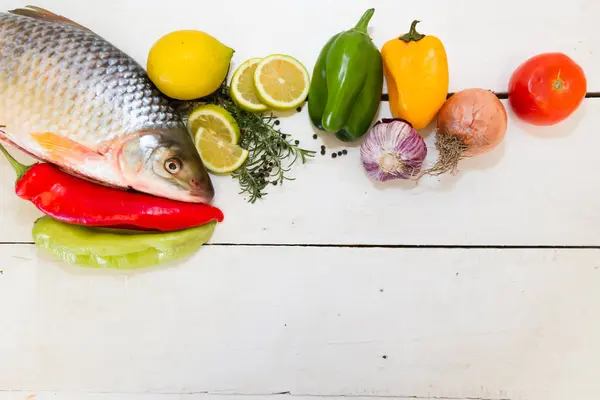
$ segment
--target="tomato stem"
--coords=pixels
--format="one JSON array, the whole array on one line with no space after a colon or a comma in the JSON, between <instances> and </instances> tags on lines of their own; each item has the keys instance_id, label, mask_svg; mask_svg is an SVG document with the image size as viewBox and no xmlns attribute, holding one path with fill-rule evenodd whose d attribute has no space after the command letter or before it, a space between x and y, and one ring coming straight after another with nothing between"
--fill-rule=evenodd
<instances>
[{"instance_id":1,"label":"tomato stem","mask_svg":"<svg viewBox=\"0 0 600 400\"><path fill-rule=\"evenodd\" d=\"M425 35L420 33L416 31L416 25L421 21L417 20L414 20L411 25L410 29L408 33L404 35L399 37L399 39L405 42L415 41L419 41L425 37Z\"/></svg>"},{"instance_id":2,"label":"tomato stem","mask_svg":"<svg viewBox=\"0 0 600 400\"><path fill-rule=\"evenodd\" d=\"M555 91L560 91L564 89L564 81L559 78L558 78L553 81L553 85L552 86Z\"/></svg>"}]
</instances>

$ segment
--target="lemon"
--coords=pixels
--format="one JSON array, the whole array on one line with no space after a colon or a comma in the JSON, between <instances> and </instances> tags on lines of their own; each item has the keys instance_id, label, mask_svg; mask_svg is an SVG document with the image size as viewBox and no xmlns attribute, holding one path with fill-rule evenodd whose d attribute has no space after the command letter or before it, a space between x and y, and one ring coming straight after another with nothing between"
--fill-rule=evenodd
<instances>
[{"instance_id":1,"label":"lemon","mask_svg":"<svg viewBox=\"0 0 600 400\"><path fill-rule=\"evenodd\" d=\"M195 144L205 167L211 172L218 174L225 174L233 172L243 165L247 158L249 153L248 151L212 133L210 130L200 127L195 134Z\"/></svg>"},{"instance_id":2,"label":"lemon","mask_svg":"<svg viewBox=\"0 0 600 400\"><path fill-rule=\"evenodd\" d=\"M194 135L198 132L199 128L204 128L208 130L219 138L227 141L233 144L238 144L240 137L240 128L233 116L226 110L220 106L209 104L199 106L192 111L187 120L187 126L190 132Z\"/></svg>"},{"instance_id":3,"label":"lemon","mask_svg":"<svg viewBox=\"0 0 600 400\"><path fill-rule=\"evenodd\" d=\"M260 112L265 111L269 108L261 102L256 92L256 89L254 81L254 75L257 65L263 60L260 58L251 58L240 65L233 74L230 85L230 95L235 103L241 108L247 111L254 112Z\"/></svg>"},{"instance_id":4,"label":"lemon","mask_svg":"<svg viewBox=\"0 0 600 400\"><path fill-rule=\"evenodd\" d=\"M206 96L216 91L226 77L234 50L207 33L194 30L180 30L168 34L160 38L151 48L148 56L147 67L148 76L161 92L172 98L180 100L191 100Z\"/></svg>"},{"instance_id":5,"label":"lemon","mask_svg":"<svg viewBox=\"0 0 600 400\"><path fill-rule=\"evenodd\" d=\"M254 76L254 80L258 96L263 103L276 110L286 110L294 108L304 102L308 95L309 90L310 80L308 72L304 65L291 56L279 54L273 54L265 58L257 65Z\"/></svg>"}]
</instances>

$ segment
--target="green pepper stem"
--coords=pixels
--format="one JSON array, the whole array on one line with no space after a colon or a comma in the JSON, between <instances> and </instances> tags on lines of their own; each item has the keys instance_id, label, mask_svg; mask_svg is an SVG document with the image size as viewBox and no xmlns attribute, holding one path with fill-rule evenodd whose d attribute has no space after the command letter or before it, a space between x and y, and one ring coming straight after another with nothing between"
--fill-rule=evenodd
<instances>
[{"instance_id":1,"label":"green pepper stem","mask_svg":"<svg viewBox=\"0 0 600 400\"><path fill-rule=\"evenodd\" d=\"M399 39L405 41L403 42L418 41L422 39L427 36L416 31L416 25L421 21L417 20L414 20L411 24L411 25L410 29L408 33L400 37L399 38Z\"/></svg>"},{"instance_id":2,"label":"green pepper stem","mask_svg":"<svg viewBox=\"0 0 600 400\"><path fill-rule=\"evenodd\" d=\"M367 33L367 29L369 22L372 17L374 13L374 8L371 8L366 11L358 22L354 28L353 29L366 34Z\"/></svg>"},{"instance_id":3,"label":"green pepper stem","mask_svg":"<svg viewBox=\"0 0 600 400\"><path fill-rule=\"evenodd\" d=\"M0 144L0 152L2 152L5 156L14 169L17 176L17 182L21 179L26 172L32 167L30 166L26 166L20 163Z\"/></svg>"}]
</instances>

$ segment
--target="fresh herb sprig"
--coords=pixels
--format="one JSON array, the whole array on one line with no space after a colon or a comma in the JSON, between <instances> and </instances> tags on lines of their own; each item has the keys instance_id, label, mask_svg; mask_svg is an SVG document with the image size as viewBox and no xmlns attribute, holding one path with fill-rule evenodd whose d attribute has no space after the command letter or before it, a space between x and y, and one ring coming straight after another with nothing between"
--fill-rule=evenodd
<instances>
[{"instance_id":1,"label":"fresh herb sprig","mask_svg":"<svg viewBox=\"0 0 600 400\"><path fill-rule=\"evenodd\" d=\"M247 193L249 202L253 203L267 195L266 189L269 184L275 185L282 184L286 180L295 180L287 175L293 165L299 160L304 164L309 157L313 157L316 152L299 147L299 141L293 139L291 135L284 133L278 128L279 120L273 115L260 115L248 112L240 108L234 103L229 94L229 89L228 85L222 85L218 91L203 100L203 102L219 105L227 110L237 122L241 130L240 146L250 152L245 163L231 175L234 179L238 179L242 190L240 194Z\"/></svg>"}]
</instances>

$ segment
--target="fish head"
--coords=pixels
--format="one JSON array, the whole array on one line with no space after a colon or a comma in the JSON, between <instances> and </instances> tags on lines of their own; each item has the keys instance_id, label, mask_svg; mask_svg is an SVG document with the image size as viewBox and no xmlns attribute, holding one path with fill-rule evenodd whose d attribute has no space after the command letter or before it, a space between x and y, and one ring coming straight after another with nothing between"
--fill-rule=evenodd
<instances>
[{"instance_id":1,"label":"fish head","mask_svg":"<svg viewBox=\"0 0 600 400\"><path fill-rule=\"evenodd\" d=\"M179 128L139 132L129 138L121 149L118 159L120 171L130 187L136 190L158 196L180 201L210 204L214 197L214 187L189 134L183 126Z\"/></svg>"}]
</instances>

